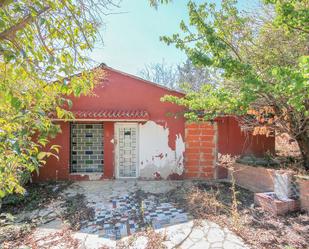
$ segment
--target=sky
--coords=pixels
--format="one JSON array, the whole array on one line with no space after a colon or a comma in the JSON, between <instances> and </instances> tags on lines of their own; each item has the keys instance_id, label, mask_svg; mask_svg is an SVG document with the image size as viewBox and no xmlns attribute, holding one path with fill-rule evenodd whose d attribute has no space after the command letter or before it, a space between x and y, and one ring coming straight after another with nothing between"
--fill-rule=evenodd
<instances>
[{"instance_id":1,"label":"sky","mask_svg":"<svg viewBox=\"0 0 309 249\"><path fill-rule=\"evenodd\" d=\"M99 31L103 38L104 44L97 44L95 48L90 55L96 64L104 63L111 67L131 74L138 75L145 65L165 61L166 63L175 65L186 61L186 55L181 51L177 49L172 45L169 46L159 40L161 35L171 35L180 31L179 24L181 20L188 21L187 0L173 0L173 2L166 5L161 5L157 10L149 6L148 0L122 0L120 7L111 11L118 13L103 16L104 24ZM247 4L256 0L244 0L240 2L240 8L246 8ZM198 0L195 2L203 2Z\"/></svg>"}]
</instances>

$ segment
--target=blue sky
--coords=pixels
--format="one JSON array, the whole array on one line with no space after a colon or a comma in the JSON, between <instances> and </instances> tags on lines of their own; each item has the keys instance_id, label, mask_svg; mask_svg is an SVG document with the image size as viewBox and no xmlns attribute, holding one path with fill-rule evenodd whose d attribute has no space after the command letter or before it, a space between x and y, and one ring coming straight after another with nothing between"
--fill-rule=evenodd
<instances>
[{"instance_id":1,"label":"blue sky","mask_svg":"<svg viewBox=\"0 0 309 249\"><path fill-rule=\"evenodd\" d=\"M137 75L139 71L143 68L145 64L160 62L164 59L168 64L177 64L185 61L186 57L184 53L173 46L168 46L159 40L159 37L163 35L170 35L179 31L179 24L181 20L188 20L188 13L186 5L187 0L175 0L170 4L160 6L157 11L149 6L148 0L123 0L120 4L120 8L114 11L122 13L104 16L105 23L101 30L101 35L103 36L104 44L98 44L94 50L90 55L92 59L99 63L105 62L107 65L125 72ZM240 8L248 8L248 3L256 2L256 0L250 1L243 0L240 4Z\"/></svg>"}]
</instances>

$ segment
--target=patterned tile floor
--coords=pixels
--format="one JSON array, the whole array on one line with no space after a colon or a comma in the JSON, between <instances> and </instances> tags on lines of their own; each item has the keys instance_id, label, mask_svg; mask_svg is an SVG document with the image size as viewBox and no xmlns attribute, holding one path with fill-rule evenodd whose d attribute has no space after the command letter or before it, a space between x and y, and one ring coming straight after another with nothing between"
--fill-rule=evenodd
<instances>
[{"instance_id":1,"label":"patterned tile floor","mask_svg":"<svg viewBox=\"0 0 309 249\"><path fill-rule=\"evenodd\" d=\"M130 192L130 193L120 196L111 197L108 204L103 204L99 205L96 203L93 207L95 210L95 217L94 221L87 222L83 224L81 232L97 234L101 237L114 240L118 240L139 231L151 226L155 229L159 229L171 225L182 223L188 221L188 214L182 210L169 203L160 203L158 199L153 195L147 196L147 198L140 200L137 192Z\"/></svg>"},{"instance_id":2,"label":"patterned tile floor","mask_svg":"<svg viewBox=\"0 0 309 249\"><path fill-rule=\"evenodd\" d=\"M81 247L86 249L105 248L117 249L121 248L136 249L142 249L149 248L148 241L150 240L142 233L137 233L132 236L125 236L150 226L163 228L153 230L157 233L164 234L164 240L163 244L169 249L177 248L182 249L217 249L221 248L226 249L248 249L243 240L227 229L207 220L195 220L179 209L171 202L166 194L169 191L178 188L184 189L193 187L195 183L188 181L119 181L87 181L74 183L70 187L64 194L68 196L73 196L77 194L84 194L87 200L88 206L92 206L95 210L95 219L84 223L81 231L75 232L71 235L81 243ZM36 240L48 236L57 246L51 248L64 249L70 248L61 240L64 226L61 219L55 220L37 227L33 235ZM62 202L57 203L51 203L44 212L50 213L49 209L54 210L54 215L58 213L61 208ZM50 248L50 240L42 241L39 247ZM182 224L171 225L178 222ZM55 237L56 233L60 235ZM115 239L121 237L120 240ZM187 220L187 222L181 222Z\"/></svg>"}]
</instances>

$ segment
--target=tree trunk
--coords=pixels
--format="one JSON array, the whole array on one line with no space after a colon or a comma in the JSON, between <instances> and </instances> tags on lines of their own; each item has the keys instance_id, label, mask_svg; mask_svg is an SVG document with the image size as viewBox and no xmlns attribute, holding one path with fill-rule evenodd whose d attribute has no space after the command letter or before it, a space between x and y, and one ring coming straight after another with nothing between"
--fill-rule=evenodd
<instances>
[{"instance_id":1,"label":"tree trunk","mask_svg":"<svg viewBox=\"0 0 309 249\"><path fill-rule=\"evenodd\" d=\"M301 134L296 138L296 139L298 143L302 156L302 157L304 161L304 166L306 170L309 170L309 137L307 133L305 132Z\"/></svg>"}]
</instances>

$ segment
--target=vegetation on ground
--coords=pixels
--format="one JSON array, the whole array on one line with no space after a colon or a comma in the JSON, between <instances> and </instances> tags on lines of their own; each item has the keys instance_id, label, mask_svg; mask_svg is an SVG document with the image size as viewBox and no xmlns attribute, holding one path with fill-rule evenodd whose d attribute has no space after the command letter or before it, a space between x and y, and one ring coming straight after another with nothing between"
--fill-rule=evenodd
<instances>
[{"instance_id":1,"label":"vegetation on ground","mask_svg":"<svg viewBox=\"0 0 309 249\"><path fill-rule=\"evenodd\" d=\"M0 244L12 241L23 241L23 239L30 234L35 227L43 222L49 222L54 219L56 214L52 214L53 218L48 217L49 213L45 213L41 214L40 211L45 209L49 204L62 199L61 193L69 186L71 185L71 182L49 182L42 184L29 184L26 186L27 190L26 194L11 194L6 196L3 200L3 204L0 210ZM41 216L46 216L47 220L46 220Z\"/></svg>"},{"instance_id":2,"label":"vegetation on ground","mask_svg":"<svg viewBox=\"0 0 309 249\"><path fill-rule=\"evenodd\" d=\"M85 198L85 195L81 194L76 194L76 195L65 198L65 201L63 205L64 209L62 213L62 219L70 226L68 227L74 231L75 231L79 230L84 222L88 222L94 219L95 212L94 209L87 206L87 202Z\"/></svg>"},{"instance_id":3,"label":"vegetation on ground","mask_svg":"<svg viewBox=\"0 0 309 249\"><path fill-rule=\"evenodd\" d=\"M297 249L306 248L309 243L309 236L308 232L309 226L309 218L308 213L302 212L291 213L283 216L275 216L265 211L258 207L254 206L254 193L236 185L237 201L237 210L239 218L235 224L235 219L233 205L233 188L231 183L225 182L199 182L191 188L181 188L170 191L163 197L168 201L176 203L192 215L196 219L206 219L214 222L223 227L227 227L241 237L250 248L257 249L263 248L268 249L273 249L289 247Z\"/></svg>"},{"instance_id":4,"label":"vegetation on ground","mask_svg":"<svg viewBox=\"0 0 309 249\"><path fill-rule=\"evenodd\" d=\"M164 194L152 194L139 191L137 199L141 198L145 198L149 195L154 196L154 200L159 203L171 203L176 207L185 210L189 215L189 219L195 219L194 225L198 226L199 221L208 220L213 222L223 227L227 227L241 237L247 245L254 249L257 248L274 249L288 247L297 249L306 248L309 242L309 217L307 213L301 212L297 212L282 216L274 216L258 207L254 206L254 194L250 191L234 185L228 182L204 181L197 181L190 185L185 184L181 187L175 188ZM85 220L91 220L93 216L93 209L88 207L84 195L79 195L61 194L61 190L56 195L54 200L61 198L62 203L59 217L65 225L64 228L45 236L38 238L33 235L34 224L25 220L20 223L16 224L1 226L0 235L8 249L22 245L41 245L40 249L65 243L70 249L69 245L80 245L80 241L74 239L73 232L83 226ZM138 238L143 237L148 239L147 248L165 248L165 243L168 239L165 233L159 233L150 227L146 226L144 231L139 232L133 235L126 241L117 241L117 248L128 248L136 242ZM52 195L52 191L46 192L49 187L42 185L36 185L36 192L38 192ZM235 209L235 199L238 203ZM19 210L23 211L22 205ZM236 199L233 197L236 193Z\"/></svg>"}]
</instances>

